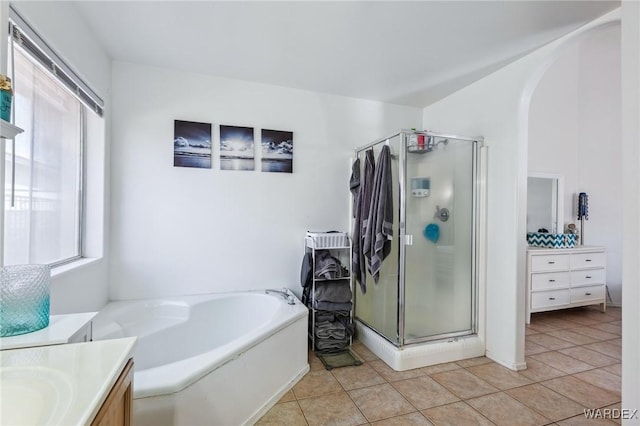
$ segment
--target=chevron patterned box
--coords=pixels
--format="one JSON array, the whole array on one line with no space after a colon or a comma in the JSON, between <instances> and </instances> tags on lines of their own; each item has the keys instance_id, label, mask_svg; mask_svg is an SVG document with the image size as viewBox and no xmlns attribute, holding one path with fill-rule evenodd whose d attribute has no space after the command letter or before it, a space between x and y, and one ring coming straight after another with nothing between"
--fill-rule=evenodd
<instances>
[{"instance_id":1,"label":"chevron patterned box","mask_svg":"<svg viewBox=\"0 0 640 426\"><path fill-rule=\"evenodd\" d=\"M571 248L575 246L575 235L571 234L561 234L539 233L527 233L527 241L529 245L534 247L557 248Z\"/></svg>"}]
</instances>

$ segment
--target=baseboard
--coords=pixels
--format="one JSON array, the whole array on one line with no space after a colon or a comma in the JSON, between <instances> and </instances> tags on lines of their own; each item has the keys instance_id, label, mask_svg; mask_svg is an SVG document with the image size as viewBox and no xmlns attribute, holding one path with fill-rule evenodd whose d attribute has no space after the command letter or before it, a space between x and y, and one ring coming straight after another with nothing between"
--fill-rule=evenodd
<instances>
[{"instance_id":1,"label":"baseboard","mask_svg":"<svg viewBox=\"0 0 640 426\"><path fill-rule=\"evenodd\" d=\"M516 363L510 362L505 361L499 358L494 356L491 352L487 350L485 356L495 362L511 370L518 371L523 370L527 368L526 362L520 362Z\"/></svg>"}]
</instances>

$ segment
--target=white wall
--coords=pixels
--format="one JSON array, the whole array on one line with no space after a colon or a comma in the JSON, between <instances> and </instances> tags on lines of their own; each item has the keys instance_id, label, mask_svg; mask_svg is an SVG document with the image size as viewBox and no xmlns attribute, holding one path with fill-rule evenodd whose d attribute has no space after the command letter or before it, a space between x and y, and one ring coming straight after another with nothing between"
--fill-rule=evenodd
<instances>
[{"instance_id":1,"label":"white wall","mask_svg":"<svg viewBox=\"0 0 640 426\"><path fill-rule=\"evenodd\" d=\"M564 223L559 224L559 232L563 232L565 224L575 221L573 196L578 187L579 132L581 123L580 110L581 95L579 86L580 42L564 49L557 58L544 73L531 98L529 113L529 121L528 168L529 172L555 173L564 176L564 209L563 213Z\"/></svg>"},{"instance_id":2,"label":"white wall","mask_svg":"<svg viewBox=\"0 0 640 426\"><path fill-rule=\"evenodd\" d=\"M640 215L640 153L639 145L640 135L640 3L633 1L622 1L622 133L623 145L622 149L623 189L624 202L622 219L623 227L623 287L622 330L622 408L634 410L640 408L640 341L639 333L640 327L640 265ZM640 425L640 417L622 423L626 425Z\"/></svg>"},{"instance_id":3,"label":"white wall","mask_svg":"<svg viewBox=\"0 0 640 426\"><path fill-rule=\"evenodd\" d=\"M613 12L560 39L541 48L479 81L424 109L423 114L423 127L432 130L464 135L483 135L488 148L488 185L486 299L486 340L487 356L508 367L516 369L524 368L525 255L527 147L529 99L541 70L560 46L600 23L615 19L617 12Z\"/></svg>"},{"instance_id":4,"label":"white wall","mask_svg":"<svg viewBox=\"0 0 640 426\"><path fill-rule=\"evenodd\" d=\"M544 74L531 98L529 118L528 171L562 174L564 178L564 224L574 223L579 227L576 215L576 194L586 192L589 196L589 218L584 224L586 245L604 245L607 249L607 282L614 304L621 304L622 208L622 171L619 165L622 157L621 122L621 112L620 25L614 25L594 32L584 37L581 41L566 48Z\"/></svg>"},{"instance_id":5,"label":"white wall","mask_svg":"<svg viewBox=\"0 0 640 426\"><path fill-rule=\"evenodd\" d=\"M305 230L348 230L350 156L353 148L370 142L400 129L420 125L420 109L392 105L119 62L113 63L113 109L111 241L111 299L122 299L249 289L288 287L300 291L299 274ZM219 136L216 128L221 124L294 131L294 173L263 173L259 171L219 171ZM214 123L214 143L213 170L173 167L173 119Z\"/></svg>"},{"instance_id":6,"label":"white wall","mask_svg":"<svg viewBox=\"0 0 640 426\"><path fill-rule=\"evenodd\" d=\"M107 172L106 165L108 161L108 134L111 69L110 59L91 31L86 25L73 4L66 2L32 1L12 1L11 3L19 13L66 63L102 97L106 105L104 122L93 123L91 131L97 131L101 137L93 140L87 145L88 169L87 183L91 188L87 205L87 212L90 218L89 227L88 255L95 257L95 260L80 267L65 267L52 271L51 296L51 310L52 314L98 310L108 301L108 263L106 258L108 253L104 238L108 231L106 213L106 207L108 203Z\"/></svg>"},{"instance_id":7,"label":"white wall","mask_svg":"<svg viewBox=\"0 0 640 426\"><path fill-rule=\"evenodd\" d=\"M486 306L479 309L486 309L486 342L487 356L511 368L518 368L524 360L523 354L517 352L516 342L523 340L524 326L519 326L518 304L524 305L524 293L517 285L518 258L516 254L519 250L519 235L524 235L524 228L520 231L517 227L517 205L518 198L517 161L520 155L516 141L518 137L517 128L518 80L506 80L501 77L500 71L424 109L423 127L431 130L469 136L482 135L488 146L488 174L487 249Z\"/></svg>"}]
</instances>

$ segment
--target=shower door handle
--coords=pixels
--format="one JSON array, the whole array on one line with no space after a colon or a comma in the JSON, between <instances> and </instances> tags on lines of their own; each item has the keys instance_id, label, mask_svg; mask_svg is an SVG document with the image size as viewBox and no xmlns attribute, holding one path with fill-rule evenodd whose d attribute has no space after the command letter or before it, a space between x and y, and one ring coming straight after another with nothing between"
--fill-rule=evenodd
<instances>
[{"instance_id":1,"label":"shower door handle","mask_svg":"<svg viewBox=\"0 0 640 426\"><path fill-rule=\"evenodd\" d=\"M413 235L406 235L405 233L404 238L404 245L410 246L413 245Z\"/></svg>"}]
</instances>

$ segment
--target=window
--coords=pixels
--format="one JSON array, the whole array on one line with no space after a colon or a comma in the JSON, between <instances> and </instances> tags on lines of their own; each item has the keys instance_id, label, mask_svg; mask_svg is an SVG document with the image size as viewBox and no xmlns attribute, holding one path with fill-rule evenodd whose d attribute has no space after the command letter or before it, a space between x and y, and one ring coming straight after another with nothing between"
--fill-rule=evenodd
<instances>
[{"instance_id":1,"label":"window","mask_svg":"<svg viewBox=\"0 0 640 426\"><path fill-rule=\"evenodd\" d=\"M83 137L84 105L24 51L16 47L14 54L14 94L15 124L25 130L14 142L7 144L5 163L5 234L4 265L34 263L54 264L81 257L82 154Z\"/></svg>"},{"instance_id":2,"label":"window","mask_svg":"<svg viewBox=\"0 0 640 426\"><path fill-rule=\"evenodd\" d=\"M47 264L55 266L80 258L83 254L83 235L85 220L83 215L85 164L84 158L86 134L95 134L95 117L102 117L103 102L60 58L34 30L11 7L10 14L9 68L14 90L14 124L24 130L14 141L7 141L4 162L4 264Z\"/></svg>"}]
</instances>

